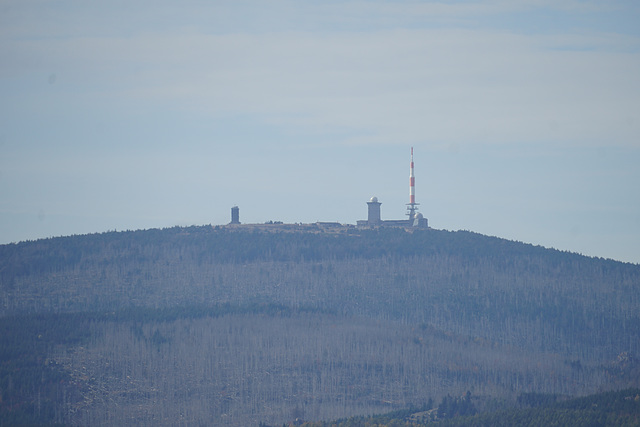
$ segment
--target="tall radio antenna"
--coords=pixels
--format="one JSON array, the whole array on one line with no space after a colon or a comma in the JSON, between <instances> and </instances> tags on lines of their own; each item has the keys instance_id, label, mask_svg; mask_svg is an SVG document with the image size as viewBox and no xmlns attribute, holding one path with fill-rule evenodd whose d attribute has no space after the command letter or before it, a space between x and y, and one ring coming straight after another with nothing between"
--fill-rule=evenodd
<instances>
[{"instance_id":1,"label":"tall radio antenna","mask_svg":"<svg viewBox=\"0 0 640 427\"><path fill-rule=\"evenodd\" d=\"M414 170L413 151L413 147L411 147L410 173L410 191L409 193L410 197L410 201L407 205L407 214L411 223L414 221L416 213L419 204L415 202L415 181Z\"/></svg>"}]
</instances>

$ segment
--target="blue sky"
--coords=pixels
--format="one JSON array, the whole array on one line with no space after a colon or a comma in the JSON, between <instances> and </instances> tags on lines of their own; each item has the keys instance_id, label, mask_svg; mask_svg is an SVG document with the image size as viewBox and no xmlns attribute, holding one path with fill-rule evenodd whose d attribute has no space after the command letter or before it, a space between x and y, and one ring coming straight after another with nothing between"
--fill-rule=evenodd
<instances>
[{"instance_id":1,"label":"blue sky","mask_svg":"<svg viewBox=\"0 0 640 427\"><path fill-rule=\"evenodd\" d=\"M640 3L633 1L338 1L107 1L0 0L0 243L71 234L230 222L230 206L239 205L241 222L355 222L366 217L366 202L373 194L381 200L383 219L403 219L408 196L409 148L415 146L416 198L433 228L453 230L463 229L589 255L640 263L640 35Z\"/></svg>"}]
</instances>

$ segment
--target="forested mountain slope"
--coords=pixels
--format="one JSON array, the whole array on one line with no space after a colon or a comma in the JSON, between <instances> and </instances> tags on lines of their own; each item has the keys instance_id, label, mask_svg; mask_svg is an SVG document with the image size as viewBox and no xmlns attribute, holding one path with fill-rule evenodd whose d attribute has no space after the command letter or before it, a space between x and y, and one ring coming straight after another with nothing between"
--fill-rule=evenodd
<instances>
[{"instance_id":1,"label":"forested mountain slope","mask_svg":"<svg viewBox=\"0 0 640 427\"><path fill-rule=\"evenodd\" d=\"M466 232L383 230L334 234L231 231L225 228L195 227L66 237L0 246L1 314L109 310L132 306L169 307L178 305L265 302L327 309L341 314L370 316L413 324L427 323L451 332L482 337L494 341L555 351L579 350L580 357L617 355L621 350L637 352L640 333L640 266L587 257Z\"/></svg>"},{"instance_id":2,"label":"forested mountain slope","mask_svg":"<svg viewBox=\"0 0 640 427\"><path fill-rule=\"evenodd\" d=\"M637 355L640 345L640 266L579 255L462 231L338 228L326 233L319 227L276 226L265 229L209 226L75 236L0 246L0 310L5 322L36 313L84 313L91 336L75 346L48 346L47 355L81 392L84 405L68 397L65 421L83 424L158 424L152 414L163 413L162 423L171 424L180 415L193 423L243 425L260 421L284 423L296 413L317 420L423 404L429 399L466 391L507 400L522 392L584 394L600 389L639 385ZM113 404L125 418L114 419ZM154 405L173 399L170 405Z\"/></svg>"},{"instance_id":3,"label":"forested mountain slope","mask_svg":"<svg viewBox=\"0 0 640 427\"><path fill-rule=\"evenodd\" d=\"M410 409L369 417L353 417L341 420L325 422L303 422L300 427L346 427L350 426L371 427L417 427L431 425L437 421L439 427L498 427L576 426L631 427L640 425L640 389L632 389L599 393L579 398L557 400L557 395L537 395L541 402L531 405L520 401L518 408L473 415L458 415L444 418L438 417L451 405L447 405L453 398L447 397L435 408L429 411L416 412ZM468 403L466 406L473 407L473 398L467 395L456 401Z\"/></svg>"}]
</instances>

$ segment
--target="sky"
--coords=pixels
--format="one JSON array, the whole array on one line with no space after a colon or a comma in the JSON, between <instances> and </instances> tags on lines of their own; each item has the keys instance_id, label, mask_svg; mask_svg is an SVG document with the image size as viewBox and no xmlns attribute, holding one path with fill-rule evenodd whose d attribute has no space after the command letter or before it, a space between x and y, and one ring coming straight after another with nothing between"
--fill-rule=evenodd
<instances>
[{"instance_id":1,"label":"sky","mask_svg":"<svg viewBox=\"0 0 640 427\"><path fill-rule=\"evenodd\" d=\"M416 199L431 228L465 230L598 257L640 264L640 7L636 0L487 0L428 1L296 0L168 1L0 0L0 244L50 237L111 231L229 223L231 206L238 205L242 223L336 221L350 225L367 216L366 200L378 196L383 220L406 218L410 147L414 147Z\"/></svg>"}]
</instances>

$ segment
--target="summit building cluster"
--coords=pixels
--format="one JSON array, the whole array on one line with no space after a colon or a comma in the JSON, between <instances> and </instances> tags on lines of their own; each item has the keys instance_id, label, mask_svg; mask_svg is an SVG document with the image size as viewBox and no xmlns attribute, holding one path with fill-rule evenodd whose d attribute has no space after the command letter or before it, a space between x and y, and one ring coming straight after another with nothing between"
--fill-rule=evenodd
<instances>
[{"instance_id":1,"label":"summit building cluster","mask_svg":"<svg viewBox=\"0 0 640 427\"><path fill-rule=\"evenodd\" d=\"M378 198L374 196L367 202L368 208L368 218L365 220L357 220L357 228L393 227L409 227L428 228L428 221L421 213L408 210L407 214L410 218L399 220L382 220L380 207L382 203L378 201Z\"/></svg>"},{"instance_id":2,"label":"summit building cluster","mask_svg":"<svg viewBox=\"0 0 640 427\"><path fill-rule=\"evenodd\" d=\"M407 203L407 219L395 220L385 220L381 219L381 203L375 195L367 202L368 208L368 216L366 220L358 220L356 226L360 228L395 227L410 228L428 228L428 221L418 210L418 204L415 200L415 182L413 152L413 146L411 150L410 170L409 203ZM231 208L231 221L228 225L240 225L239 209L237 205ZM338 223L330 223L318 222L316 225L339 227L346 227ZM279 221L270 221L264 224L271 226L275 225L286 225Z\"/></svg>"},{"instance_id":3,"label":"summit building cluster","mask_svg":"<svg viewBox=\"0 0 640 427\"><path fill-rule=\"evenodd\" d=\"M388 226L393 227L411 227L428 228L428 221L422 214L418 212L418 204L415 200L415 180L413 154L413 146L411 150L410 171L409 202L407 205L407 213L408 219L404 220L382 220L380 210L381 203L376 196L372 197L368 203L368 216L367 220L360 220L356 222L359 228Z\"/></svg>"}]
</instances>

